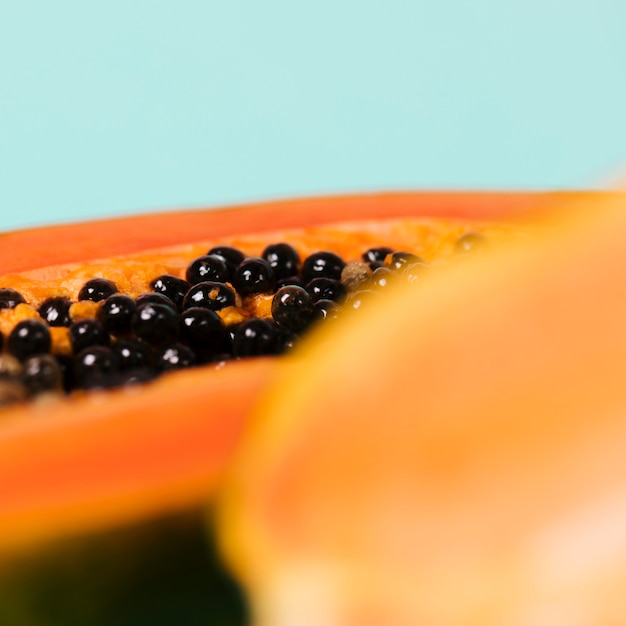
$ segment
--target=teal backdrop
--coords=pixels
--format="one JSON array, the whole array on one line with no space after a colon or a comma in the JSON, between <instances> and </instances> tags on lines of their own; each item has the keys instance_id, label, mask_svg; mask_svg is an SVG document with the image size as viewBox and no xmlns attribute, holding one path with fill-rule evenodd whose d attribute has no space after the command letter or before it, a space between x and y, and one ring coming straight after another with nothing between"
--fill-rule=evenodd
<instances>
[{"instance_id":1,"label":"teal backdrop","mask_svg":"<svg viewBox=\"0 0 626 626\"><path fill-rule=\"evenodd\" d=\"M2 229L183 206L211 206L291 196L386 189L433 188L555 188L600 187L612 184L626 160L626 2L622 0L386 0L317 0L311 3L294 0L175 0L0 0L0 225Z\"/></svg>"}]
</instances>

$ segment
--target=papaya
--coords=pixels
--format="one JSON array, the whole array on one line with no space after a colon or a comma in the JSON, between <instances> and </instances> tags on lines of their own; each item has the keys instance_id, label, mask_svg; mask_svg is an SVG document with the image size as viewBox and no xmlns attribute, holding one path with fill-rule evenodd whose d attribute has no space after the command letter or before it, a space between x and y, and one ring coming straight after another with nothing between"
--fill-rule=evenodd
<instances>
[{"instance_id":1,"label":"papaya","mask_svg":"<svg viewBox=\"0 0 626 626\"><path fill-rule=\"evenodd\" d=\"M119 596L130 602L119 562L132 555L150 573L164 542L184 537L195 553L206 543L202 510L210 505L255 410L275 407L265 394L290 371L303 373L295 360L283 357L231 360L171 373L144 385L58 395L20 403L0 410L0 555L0 597L14 600L0 602L0 617L22 623L123 623L123 607L113 614L100 606L102 588L122 584ZM19 319L38 318L37 307L49 297L76 298L87 279L96 276L113 282L132 298L151 289L151 279L158 274L180 275L189 262L213 246L234 246L255 257L270 243L288 240L304 257L317 250L332 250L347 259L357 258L371 245L413 250L430 260L449 255L460 234L478 231L498 239L536 231L537 225L527 226L529 219L554 213L554 206L612 201L616 194L572 193L400 193L300 200L217 210L180 211L40 228L1 235L0 287L21 293L27 302L0 312L3 334L13 329ZM171 582L172 572L164 571L151 586L131 623L156 623L154 613L146 614L147 595L179 609L191 600ZM68 589L95 577L94 593L82 593L87 607L77 608ZM239 316L267 311L267 303L255 298L234 308ZM216 610L209 601L177 622L195 624ZM207 560L198 563L199 578L184 579L192 589L202 584L212 552L209 544ZM41 610L52 595L68 599L68 610ZM239 604L223 624L246 620L242 597L233 592ZM218 597L232 583L218 576ZM105 560L111 560L108 577L97 578ZM76 308L76 316L94 314L86 304ZM56 337L53 347L61 352L68 346ZM66 576L60 574L59 562L69 563ZM385 372L384 381L396 375L392 367ZM68 581L61 593L54 587L62 580ZM351 408L357 413L364 408L360 402ZM171 555L160 562L166 571ZM362 358L356 350L352 357L355 363ZM329 414L344 415L338 407ZM247 582L254 579L238 573Z\"/></svg>"},{"instance_id":2,"label":"papaya","mask_svg":"<svg viewBox=\"0 0 626 626\"><path fill-rule=\"evenodd\" d=\"M220 545L229 563L248 593L256 626L320 624L352 626L581 624L591 626L626 623L623 589L626 584L626 470L623 451L626 444L626 387L622 378L626 363L626 300L622 286L626 278L626 195L599 198L580 213L572 204L557 216L556 228L450 268L422 283L398 288L379 304L301 345L259 403L218 499Z\"/></svg>"}]
</instances>

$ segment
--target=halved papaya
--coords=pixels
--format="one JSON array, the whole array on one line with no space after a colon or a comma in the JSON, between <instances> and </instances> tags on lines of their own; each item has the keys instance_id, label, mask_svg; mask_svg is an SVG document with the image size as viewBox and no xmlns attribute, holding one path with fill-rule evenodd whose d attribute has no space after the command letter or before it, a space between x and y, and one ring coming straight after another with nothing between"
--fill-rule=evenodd
<instances>
[{"instance_id":1,"label":"halved papaya","mask_svg":"<svg viewBox=\"0 0 626 626\"><path fill-rule=\"evenodd\" d=\"M280 371L291 370L290 360L254 359L174 373L140 388L83 394L42 403L28 403L0 411L0 550L7 554L52 538L83 535L180 511L192 511L209 502L232 458L253 409ZM236 245L256 256L268 243L288 240L304 254L319 249L332 249L350 260L372 245L387 245L428 255L434 248L449 252L459 233L483 228L497 236L510 231L504 224L516 224L515 233L531 218L552 213L555 206L585 204L598 194L440 193L405 193L304 200L257 205L219 211L175 212L29 230L2 235L0 287L16 288L36 305L48 295L61 293L74 297L85 279L94 275L115 278L132 296L146 289L152 276L163 271L180 273L189 260L213 244Z\"/></svg>"},{"instance_id":2,"label":"halved papaya","mask_svg":"<svg viewBox=\"0 0 626 626\"><path fill-rule=\"evenodd\" d=\"M159 380L145 389L91 395L6 409L0 413L0 547L90 525L101 525L199 501L210 491L237 442L250 408L273 374L273 360L233 362L219 371L194 370ZM0 287L15 288L37 305L45 295L68 295L74 297L83 282L91 276L103 276L127 282L130 293L149 289L148 281L163 271L180 272L187 261L216 243L237 245L256 255L267 243L289 240L303 252L331 248L348 258L357 257L370 245L381 244L421 251L427 245L442 246L443 232L455 235L477 226L477 220L493 224L523 218L565 194L411 194L405 193L303 200L212 211L174 212L44 228L3 234L0 250ZM38 521L45 515L45 526Z\"/></svg>"}]
</instances>

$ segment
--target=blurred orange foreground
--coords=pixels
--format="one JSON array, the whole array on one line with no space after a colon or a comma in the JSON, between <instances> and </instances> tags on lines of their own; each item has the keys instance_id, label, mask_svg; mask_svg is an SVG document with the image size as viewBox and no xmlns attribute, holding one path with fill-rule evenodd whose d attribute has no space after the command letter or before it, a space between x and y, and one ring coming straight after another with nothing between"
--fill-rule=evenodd
<instances>
[{"instance_id":1,"label":"blurred orange foreground","mask_svg":"<svg viewBox=\"0 0 626 626\"><path fill-rule=\"evenodd\" d=\"M556 234L508 250L495 250L436 273L419 285L395 291L382 306L357 313L329 333L314 338L286 368L263 405L220 503L220 524L223 549L252 598L256 626L598 626L626 624L626 200L607 195L588 207L570 206L566 217L555 217Z\"/></svg>"}]
</instances>

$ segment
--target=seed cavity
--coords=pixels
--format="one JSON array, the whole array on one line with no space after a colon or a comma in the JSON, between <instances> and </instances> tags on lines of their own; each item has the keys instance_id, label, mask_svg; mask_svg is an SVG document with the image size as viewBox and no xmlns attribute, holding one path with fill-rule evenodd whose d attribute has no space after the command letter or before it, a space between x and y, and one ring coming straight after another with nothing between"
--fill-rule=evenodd
<instances>
[{"instance_id":1,"label":"seed cavity","mask_svg":"<svg viewBox=\"0 0 626 626\"><path fill-rule=\"evenodd\" d=\"M229 246L216 246L190 262L180 276L162 273L148 280L149 290L134 298L120 290L114 282L97 276L84 282L74 302L58 289L35 308L16 289L0 287L0 406L57 395L148 383L166 372L207 364L222 367L228 360L283 354L293 349L312 326L335 323L348 309L358 312L376 305L392 282L419 283L434 269L418 254L381 245L364 251L359 259L344 259L333 251L323 250L301 257L296 248L285 241L266 246L261 255L248 257L239 249ZM487 239L481 234L468 231L451 244L457 257L482 249Z\"/></svg>"}]
</instances>

